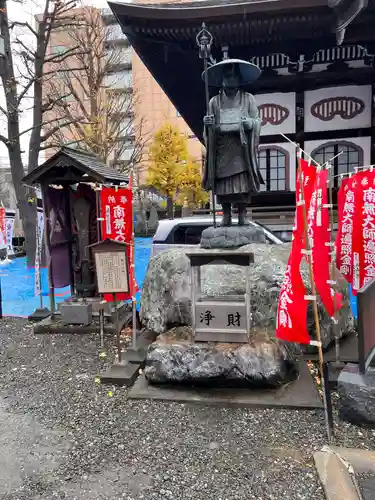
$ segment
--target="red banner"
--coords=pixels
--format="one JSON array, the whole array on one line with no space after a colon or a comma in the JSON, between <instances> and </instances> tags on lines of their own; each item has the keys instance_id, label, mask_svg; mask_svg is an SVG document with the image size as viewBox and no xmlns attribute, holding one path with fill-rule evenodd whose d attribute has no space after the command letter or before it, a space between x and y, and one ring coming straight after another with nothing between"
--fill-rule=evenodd
<instances>
[{"instance_id":1,"label":"red banner","mask_svg":"<svg viewBox=\"0 0 375 500\"><path fill-rule=\"evenodd\" d=\"M310 337L307 328L307 321L306 317L307 311L307 302L305 299L305 287L300 272L300 265L302 258L302 254L292 249L279 297L276 336L277 338L284 341L306 344L310 344Z\"/></svg>"},{"instance_id":2,"label":"red banner","mask_svg":"<svg viewBox=\"0 0 375 500\"><path fill-rule=\"evenodd\" d=\"M353 224L352 241L352 274L351 281L353 294L356 295L358 290L361 288L364 278L364 241L363 237L364 233L364 190L368 181L366 177L367 172L361 172L354 175L352 184L354 192Z\"/></svg>"},{"instance_id":3,"label":"red banner","mask_svg":"<svg viewBox=\"0 0 375 500\"><path fill-rule=\"evenodd\" d=\"M354 179L350 178L342 181L338 194L338 229L336 239L336 266L345 279L350 283L352 282L353 266L352 255L353 233L354 225L355 194L353 186Z\"/></svg>"},{"instance_id":4,"label":"red banner","mask_svg":"<svg viewBox=\"0 0 375 500\"><path fill-rule=\"evenodd\" d=\"M120 242L133 244L132 225L133 221L132 198L132 190L125 188L106 188L104 187L101 192L101 215L104 220L102 222L102 239L112 239ZM134 269L132 259L133 253L130 246L127 250L130 288L132 288L134 273ZM115 295L118 301L125 300L131 300L133 293L120 293ZM108 302L112 302L114 297L110 294L105 294L103 299ZM134 293L138 290L136 286Z\"/></svg>"},{"instance_id":5,"label":"red banner","mask_svg":"<svg viewBox=\"0 0 375 500\"><path fill-rule=\"evenodd\" d=\"M331 286L330 268L331 264L331 238L329 228L330 224L329 215L327 186L329 178L329 174L328 170L321 170L317 172L316 195L316 210L309 222L309 228L311 231L311 241L313 268L313 272L316 288L329 315L333 318L335 310L341 309L342 299L341 294L336 294L336 308L334 302L334 291Z\"/></svg>"},{"instance_id":6,"label":"red banner","mask_svg":"<svg viewBox=\"0 0 375 500\"><path fill-rule=\"evenodd\" d=\"M357 174L353 177L355 190L354 227L353 236L353 276L352 285L354 295L361 288L375 277L375 172L371 171L365 171Z\"/></svg>"},{"instance_id":7,"label":"red banner","mask_svg":"<svg viewBox=\"0 0 375 500\"><path fill-rule=\"evenodd\" d=\"M6 211L4 207L0 207L0 244L5 245L6 245Z\"/></svg>"},{"instance_id":8,"label":"red banner","mask_svg":"<svg viewBox=\"0 0 375 500\"><path fill-rule=\"evenodd\" d=\"M337 257L336 261L338 269L344 277L352 286L353 294L356 295L357 291L375 277L375 172L370 170L357 173L351 178L343 182L339 192L338 207L339 224L336 245Z\"/></svg>"},{"instance_id":9,"label":"red banner","mask_svg":"<svg viewBox=\"0 0 375 500\"><path fill-rule=\"evenodd\" d=\"M288 263L285 277L280 291L277 320L276 337L284 341L293 342L304 344L309 344L311 340L307 328L307 302L305 299L305 288L300 271L300 266L302 258L302 250L305 246L304 225L304 205L308 211L309 209L315 183L316 175L316 169L308 164L305 160L300 160L300 167L302 171L304 202L302 200L302 193L298 175L296 186L296 204L295 225L293 229L293 235L292 248Z\"/></svg>"},{"instance_id":10,"label":"red banner","mask_svg":"<svg viewBox=\"0 0 375 500\"><path fill-rule=\"evenodd\" d=\"M362 183L363 188L362 191L362 238L363 242L362 249L363 250L360 254L360 269L362 269L360 287L364 286L375 277L375 171L370 171L363 176Z\"/></svg>"}]
</instances>

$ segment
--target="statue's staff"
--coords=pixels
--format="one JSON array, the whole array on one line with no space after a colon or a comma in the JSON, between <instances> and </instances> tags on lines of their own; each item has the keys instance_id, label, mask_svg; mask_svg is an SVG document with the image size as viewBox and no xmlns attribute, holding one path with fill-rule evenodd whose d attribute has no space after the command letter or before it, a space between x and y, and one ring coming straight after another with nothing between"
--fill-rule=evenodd
<instances>
[{"instance_id":1,"label":"statue's staff","mask_svg":"<svg viewBox=\"0 0 375 500\"><path fill-rule=\"evenodd\" d=\"M213 38L211 34L207 29L205 23L202 23L202 30L197 34L196 41L199 48L199 57L204 61L204 79L205 89L206 111L206 115L209 115L209 89L207 72L208 68L208 60L211 55L211 49ZM208 163L213 160L208 153L208 145L212 143L213 137L212 127L207 127L206 132L207 136L206 141L206 147L205 168L209 176L212 171L211 167L210 169ZM211 189L213 216L214 227L216 227L216 214L215 191L215 179L211 179L209 182Z\"/></svg>"}]
</instances>

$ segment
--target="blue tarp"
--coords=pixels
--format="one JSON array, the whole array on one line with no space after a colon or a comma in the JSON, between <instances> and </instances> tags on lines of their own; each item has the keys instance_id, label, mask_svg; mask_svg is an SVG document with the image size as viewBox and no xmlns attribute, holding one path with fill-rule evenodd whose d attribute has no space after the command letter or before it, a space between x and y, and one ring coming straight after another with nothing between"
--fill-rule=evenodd
<instances>
[{"instance_id":1,"label":"blue tarp","mask_svg":"<svg viewBox=\"0 0 375 500\"><path fill-rule=\"evenodd\" d=\"M349 294L350 304L352 311L354 317L357 322L358 317L357 300L357 298L353 295L352 290L352 288L349 284Z\"/></svg>"}]
</instances>

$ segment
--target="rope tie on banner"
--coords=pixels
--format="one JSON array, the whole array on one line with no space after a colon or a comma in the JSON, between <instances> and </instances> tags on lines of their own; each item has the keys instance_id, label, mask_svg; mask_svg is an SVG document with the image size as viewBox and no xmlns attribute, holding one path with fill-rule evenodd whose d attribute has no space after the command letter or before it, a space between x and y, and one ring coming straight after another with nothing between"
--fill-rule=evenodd
<instances>
[{"instance_id":1,"label":"rope tie on banner","mask_svg":"<svg viewBox=\"0 0 375 500\"><path fill-rule=\"evenodd\" d=\"M304 298L304 300L311 301L316 301L317 299L316 295L305 295Z\"/></svg>"},{"instance_id":2,"label":"rope tie on banner","mask_svg":"<svg viewBox=\"0 0 375 500\"><path fill-rule=\"evenodd\" d=\"M320 347L322 347L322 343L320 341L314 340L310 340L309 344L313 346Z\"/></svg>"},{"instance_id":3,"label":"rope tie on banner","mask_svg":"<svg viewBox=\"0 0 375 500\"><path fill-rule=\"evenodd\" d=\"M305 151L296 143L287 137L285 134L281 133L280 134L281 136L296 147L297 151L297 155L299 159L302 159L302 153L308 159L308 163L309 167L312 163L314 164L318 167L320 167L320 164Z\"/></svg>"},{"instance_id":4,"label":"rope tie on banner","mask_svg":"<svg viewBox=\"0 0 375 500\"><path fill-rule=\"evenodd\" d=\"M309 250L305 249L301 249L301 252L303 255L310 256L312 255L312 251L310 248Z\"/></svg>"},{"instance_id":5,"label":"rope tie on banner","mask_svg":"<svg viewBox=\"0 0 375 500\"><path fill-rule=\"evenodd\" d=\"M359 172L367 171L373 172L373 167L374 169L375 165L366 165L368 166L354 167L355 174L357 174ZM332 176L335 178L339 177L342 179L347 176L350 178L352 177L353 173L354 172L348 172L346 173L342 173Z\"/></svg>"}]
</instances>

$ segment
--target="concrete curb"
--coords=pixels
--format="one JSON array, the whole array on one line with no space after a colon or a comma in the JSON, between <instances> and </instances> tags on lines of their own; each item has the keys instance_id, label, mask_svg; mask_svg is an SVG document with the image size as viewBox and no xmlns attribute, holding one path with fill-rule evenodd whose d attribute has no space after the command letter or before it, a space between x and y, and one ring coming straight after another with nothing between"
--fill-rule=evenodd
<instances>
[{"instance_id":1,"label":"concrete curb","mask_svg":"<svg viewBox=\"0 0 375 500\"><path fill-rule=\"evenodd\" d=\"M326 451L322 451L314 454L315 465L325 493L327 500L359 500L358 494L348 471L342 461L335 455Z\"/></svg>"},{"instance_id":2,"label":"concrete curb","mask_svg":"<svg viewBox=\"0 0 375 500\"><path fill-rule=\"evenodd\" d=\"M362 500L357 490L353 475L356 473L375 473L375 452L364 450L351 449L332 446L333 447L324 447L321 451L314 454L314 461L319 477L324 489L327 500Z\"/></svg>"},{"instance_id":3,"label":"concrete curb","mask_svg":"<svg viewBox=\"0 0 375 500\"><path fill-rule=\"evenodd\" d=\"M361 450L355 449L330 446L331 450L339 455L352 466L355 472L361 474L371 473L375 473L375 452L367 450Z\"/></svg>"}]
</instances>

